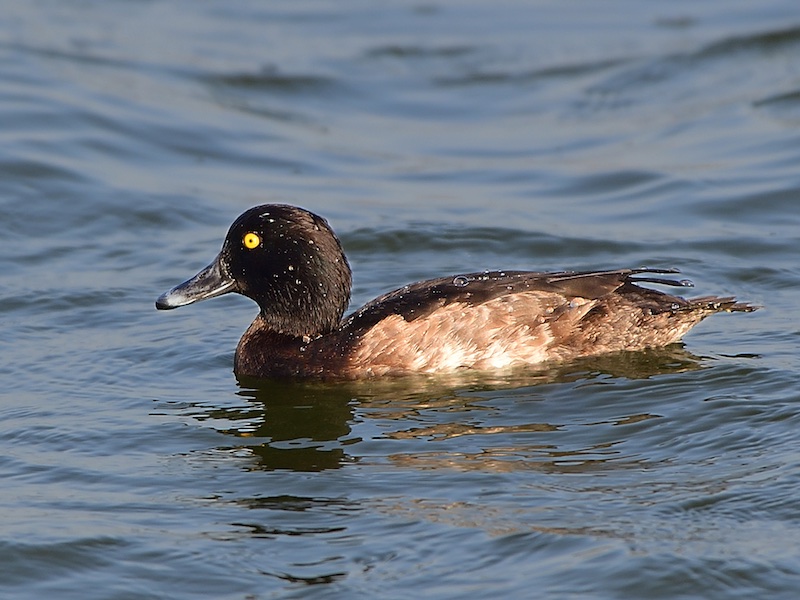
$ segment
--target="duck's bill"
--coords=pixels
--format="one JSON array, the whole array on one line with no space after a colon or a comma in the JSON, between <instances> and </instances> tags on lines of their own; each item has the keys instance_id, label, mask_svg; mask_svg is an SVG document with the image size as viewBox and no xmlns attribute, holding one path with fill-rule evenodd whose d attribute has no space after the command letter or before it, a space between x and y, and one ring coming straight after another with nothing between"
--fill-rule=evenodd
<instances>
[{"instance_id":1,"label":"duck's bill","mask_svg":"<svg viewBox=\"0 0 800 600\"><path fill-rule=\"evenodd\" d=\"M225 271L222 267L220 255L210 265L188 280L161 295L156 301L156 308L163 310L175 308L236 291L236 283Z\"/></svg>"}]
</instances>

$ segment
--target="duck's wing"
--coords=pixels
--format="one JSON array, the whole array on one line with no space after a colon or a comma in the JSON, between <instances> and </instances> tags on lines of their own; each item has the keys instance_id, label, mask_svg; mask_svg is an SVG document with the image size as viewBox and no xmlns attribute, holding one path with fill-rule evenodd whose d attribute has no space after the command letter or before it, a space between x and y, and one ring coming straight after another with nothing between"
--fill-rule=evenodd
<instances>
[{"instance_id":1,"label":"duck's wing","mask_svg":"<svg viewBox=\"0 0 800 600\"><path fill-rule=\"evenodd\" d=\"M428 316L436 310L453 303L462 303L472 306L480 305L498 298L524 292L538 292L561 295L566 299L579 298L594 300L615 292L627 284L633 285L637 282L649 282L672 286L685 287L693 285L687 280L679 280L662 276L679 273L673 269L660 269L641 268L603 271L560 272L496 271L463 274L424 281L408 285L385 294L371 301L343 320L342 328L349 329L369 328L389 316L398 315L408 322Z\"/></svg>"},{"instance_id":2,"label":"duck's wing","mask_svg":"<svg viewBox=\"0 0 800 600\"><path fill-rule=\"evenodd\" d=\"M635 269L622 269L605 271L564 272L546 274L548 283L566 295L588 299L596 299L618 290L625 284L650 283L676 287L692 287L693 283L687 279L677 279L662 275L676 275L680 271L676 269L656 269L644 267Z\"/></svg>"}]
</instances>

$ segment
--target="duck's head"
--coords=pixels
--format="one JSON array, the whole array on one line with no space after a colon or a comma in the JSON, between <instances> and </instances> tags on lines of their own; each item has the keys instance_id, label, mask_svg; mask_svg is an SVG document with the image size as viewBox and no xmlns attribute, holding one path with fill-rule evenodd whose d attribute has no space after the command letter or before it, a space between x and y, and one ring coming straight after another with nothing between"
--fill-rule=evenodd
<instances>
[{"instance_id":1,"label":"duck's head","mask_svg":"<svg viewBox=\"0 0 800 600\"><path fill-rule=\"evenodd\" d=\"M308 211L288 205L262 205L247 210L231 225L220 252L212 263L192 278L161 295L156 302L157 309L170 309L232 292L241 293L257 302L266 325L277 332L298 337L315 337L336 328L349 302L351 282L351 272L339 240L324 219Z\"/></svg>"}]
</instances>

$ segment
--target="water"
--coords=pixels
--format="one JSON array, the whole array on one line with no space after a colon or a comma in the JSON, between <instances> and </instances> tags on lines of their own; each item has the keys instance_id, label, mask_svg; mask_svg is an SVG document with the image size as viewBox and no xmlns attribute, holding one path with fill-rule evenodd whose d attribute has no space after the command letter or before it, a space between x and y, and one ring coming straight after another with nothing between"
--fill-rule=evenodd
<instances>
[{"instance_id":1,"label":"water","mask_svg":"<svg viewBox=\"0 0 800 600\"><path fill-rule=\"evenodd\" d=\"M800 195L800 18L794 1L647 3L620 0L575 6L559 2L302 3L6 0L0 19L0 237L2 247L0 446L0 596L10 598L490 598L795 598L800 585L798 320ZM353 308L385 291L422 278L496 269L680 268L699 294L733 294L766 307L751 315L720 315L703 323L679 346L643 353L597 358L533 373L493 378L420 378L341 385L238 384L231 372L234 345L254 314L254 304L231 296L168 313L154 311L154 298L211 261L230 222L247 207L267 201L299 204L326 216L341 237L355 272Z\"/></svg>"}]
</instances>

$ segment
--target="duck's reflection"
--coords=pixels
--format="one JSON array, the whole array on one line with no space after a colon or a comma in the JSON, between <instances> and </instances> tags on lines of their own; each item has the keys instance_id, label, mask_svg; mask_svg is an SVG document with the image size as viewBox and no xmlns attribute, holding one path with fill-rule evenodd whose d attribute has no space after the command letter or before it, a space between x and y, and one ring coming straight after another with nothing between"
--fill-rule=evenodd
<instances>
[{"instance_id":1,"label":"duck's reflection","mask_svg":"<svg viewBox=\"0 0 800 600\"><path fill-rule=\"evenodd\" d=\"M331 384L240 381L240 396L247 400L247 408L225 411L226 427L223 432L239 438L239 443L225 450L247 450L256 460L250 468L270 470L315 471L340 468L359 459L357 448L362 439L353 433L353 426L359 424L360 433L370 430L369 439L425 441L424 449L418 445L403 454L390 453L385 457L397 464L427 466L452 463L455 457L431 448L427 443L464 436L489 435L505 437L496 448L483 450L483 460L457 460L474 468L511 469L516 461L519 468L532 468L516 460L533 453L540 468L548 468L544 463L597 468L612 452L602 448L563 449L550 437L547 444L532 445L528 442L514 448L507 445L511 439L524 440L526 436L560 431L562 424L530 421L525 417L536 415L536 410L500 423L498 418L483 418L490 410L485 403L487 395L508 397L509 401L524 396L525 402L545 402L553 384L588 385L597 379L640 379L704 368L701 359L675 345L670 347L644 352L628 352L593 358L540 370L507 374L503 376L469 373L430 377L423 376ZM601 424L614 426L638 423L659 416L639 411ZM490 450L503 456L486 457ZM372 421L378 428L360 426Z\"/></svg>"},{"instance_id":2,"label":"duck's reflection","mask_svg":"<svg viewBox=\"0 0 800 600\"><path fill-rule=\"evenodd\" d=\"M345 447L358 441L350 438L355 402L347 390L333 386L325 387L275 382L262 382L256 387L243 387L238 394L243 397L261 413L255 428L251 426L245 431L229 430L228 433L244 437L263 439L262 443L248 446L256 459L258 467L270 470L286 469L296 471L319 471L339 467L350 460L344 451Z\"/></svg>"}]
</instances>

